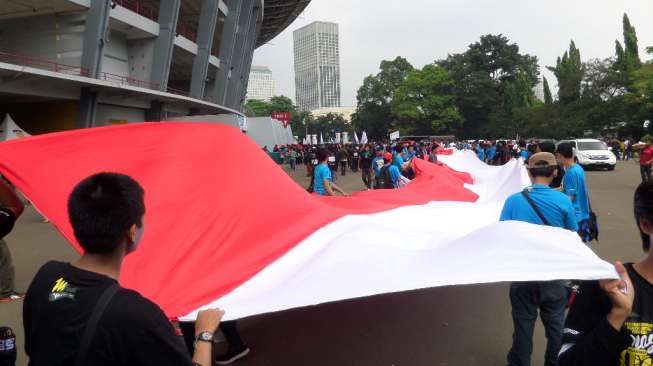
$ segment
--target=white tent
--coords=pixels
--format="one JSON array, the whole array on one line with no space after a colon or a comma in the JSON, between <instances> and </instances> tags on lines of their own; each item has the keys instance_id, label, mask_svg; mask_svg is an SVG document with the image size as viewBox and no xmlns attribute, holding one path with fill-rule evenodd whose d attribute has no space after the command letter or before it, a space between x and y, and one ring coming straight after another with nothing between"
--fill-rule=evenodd
<instances>
[{"instance_id":1,"label":"white tent","mask_svg":"<svg viewBox=\"0 0 653 366\"><path fill-rule=\"evenodd\" d=\"M0 127L0 141L4 141L19 138L27 137L31 135L26 132L20 127L16 123L11 117L11 116L7 113Z\"/></svg>"}]
</instances>

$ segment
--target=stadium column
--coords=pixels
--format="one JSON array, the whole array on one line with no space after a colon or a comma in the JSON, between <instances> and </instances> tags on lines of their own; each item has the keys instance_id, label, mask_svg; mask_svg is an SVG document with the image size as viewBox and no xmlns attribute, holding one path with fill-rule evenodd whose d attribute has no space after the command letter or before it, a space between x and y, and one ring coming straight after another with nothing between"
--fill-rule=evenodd
<instances>
[{"instance_id":1,"label":"stadium column","mask_svg":"<svg viewBox=\"0 0 653 366\"><path fill-rule=\"evenodd\" d=\"M238 0L231 0L226 3L229 9L225 22L221 36L219 55L220 61L220 66L218 69L212 92L213 101L218 104L225 105L226 93L231 70L233 66L232 61L234 53L235 43L238 23L241 10L241 5Z\"/></svg>"},{"instance_id":2,"label":"stadium column","mask_svg":"<svg viewBox=\"0 0 653 366\"><path fill-rule=\"evenodd\" d=\"M240 96L237 96L235 92L237 89L238 83L241 82L243 67L243 62L245 58L246 47L245 47L250 27L250 22L253 18L252 14L255 0L242 0L235 43L237 45L242 45L242 46L234 49L234 53L232 59L232 64L230 72L230 76L226 87L225 106L232 108L237 108L236 104L236 100L240 100Z\"/></svg>"},{"instance_id":3,"label":"stadium column","mask_svg":"<svg viewBox=\"0 0 653 366\"><path fill-rule=\"evenodd\" d=\"M111 10L111 0L99 0L92 1L86 16L85 30L82 49L81 68L86 71L86 76L93 78L97 78L100 74L105 45L107 41L108 35L109 14ZM96 113L98 96L97 92L88 87L83 87L80 94L79 108L76 121L76 127L81 128L90 127L94 126Z\"/></svg>"},{"instance_id":4,"label":"stadium column","mask_svg":"<svg viewBox=\"0 0 653 366\"><path fill-rule=\"evenodd\" d=\"M219 0L202 0L201 10L199 22L197 40L198 52L194 59L191 80L190 96L199 99L203 99L205 90L208 70L216 24L218 19L219 5Z\"/></svg>"},{"instance_id":5,"label":"stadium column","mask_svg":"<svg viewBox=\"0 0 653 366\"><path fill-rule=\"evenodd\" d=\"M234 109L241 110L245 99L247 86L249 78L249 74L251 69L251 64L258 34L257 29L259 23L258 21L260 14L262 17L263 9L257 4L254 8L251 15L250 28L248 32L248 41L245 48L245 56L240 81L237 85L237 88L235 92L236 99L235 100Z\"/></svg>"},{"instance_id":6,"label":"stadium column","mask_svg":"<svg viewBox=\"0 0 653 366\"><path fill-rule=\"evenodd\" d=\"M151 80L155 81L159 81L159 90L166 91L172 59L178 19L181 0L160 0L158 20L159 24L159 34L155 41L153 56Z\"/></svg>"},{"instance_id":7,"label":"stadium column","mask_svg":"<svg viewBox=\"0 0 653 366\"><path fill-rule=\"evenodd\" d=\"M159 81L158 87L160 91L167 91L167 87L172 60L178 20L179 16L181 0L160 0L159 13L158 12L159 33L155 41L152 64L151 81ZM165 107L163 102L156 100L151 102L150 109L146 111L146 119L149 121L159 121L164 118L164 111Z\"/></svg>"}]
</instances>

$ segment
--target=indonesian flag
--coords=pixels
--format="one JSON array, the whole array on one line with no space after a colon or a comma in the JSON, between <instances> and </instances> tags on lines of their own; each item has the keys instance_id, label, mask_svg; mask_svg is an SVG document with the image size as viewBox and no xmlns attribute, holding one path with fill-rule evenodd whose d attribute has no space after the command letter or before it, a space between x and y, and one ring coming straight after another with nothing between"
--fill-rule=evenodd
<instances>
[{"instance_id":1,"label":"indonesian flag","mask_svg":"<svg viewBox=\"0 0 653 366\"><path fill-rule=\"evenodd\" d=\"M358 192L351 197L318 197L298 185L249 138L230 126L199 123L144 123L61 132L0 143L0 172L16 185L81 253L68 220L66 201L73 188L81 179L98 172L117 172L130 175L144 187L146 208L144 236L138 249L125 260L120 279L122 285L136 290L159 305L169 317L193 318L202 307L219 307L226 310L225 320L351 298L438 286L508 281L617 278L612 265L600 259L571 231L519 222L497 222L505 198L529 183L523 167L517 160L501 167L486 166L470 152L459 152L439 157L446 165L437 165L413 158L416 178L403 189ZM241 158L233 160L235 150Z\"/></svg>"}]
</instances>

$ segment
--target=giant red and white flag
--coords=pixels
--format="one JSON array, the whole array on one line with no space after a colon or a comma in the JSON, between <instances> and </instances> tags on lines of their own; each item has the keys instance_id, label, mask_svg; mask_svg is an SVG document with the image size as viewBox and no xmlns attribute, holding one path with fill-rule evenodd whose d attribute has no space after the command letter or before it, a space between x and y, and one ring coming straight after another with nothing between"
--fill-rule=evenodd
<instances>
[{"instance_id":1,"label":"giant red and white flag","mask_svg":"<svg viewBox=\"0 0 653 366\"><path fill-rule=\"evenodd\" d=\"M416 179L403 189L359 192L350 197L319 197L305 192L248 137L228 126L198 123L145 123L62 132L0 143L0 173L13 182L81 253L67 218L66 203L69 193L80 180L98 171L120 172L134 177L145 189L146 212L144 237L138 250L126 258L120 280L122 285L136 290L158 304L169 317L193 318L200 308L217 306L226 310L225 320L333 301L438 286L507 281L615 278L615 270L580 242L575 232L518 222L497 222L504 199L529 183L523 167L517 160L499 168L485 165L471 153L458 152L441 158L446 167L415 159Z\"/></svg>"}]
</instances>

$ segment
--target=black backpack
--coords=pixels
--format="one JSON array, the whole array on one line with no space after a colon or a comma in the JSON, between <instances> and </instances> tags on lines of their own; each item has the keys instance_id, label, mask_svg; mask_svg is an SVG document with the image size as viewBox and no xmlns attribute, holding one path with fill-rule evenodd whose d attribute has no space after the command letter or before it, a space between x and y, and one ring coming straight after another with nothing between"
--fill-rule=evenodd
<instances>
[{"instance_id":1,"label":"black backpack","mask_svg":"<svg viewBox=\"0 0 653 366\"><path fill-rule=\"evenodd\" d=\"M383 166L381 170L382 186L383 189L394 189L394 185L393 185L391 176L389 170L389 169L391 165L385 165L387 166Z\"/></svg>"}]
</instances>

